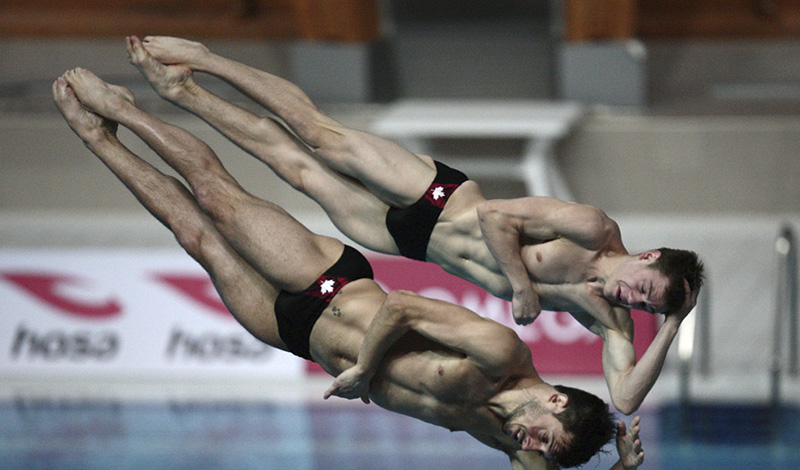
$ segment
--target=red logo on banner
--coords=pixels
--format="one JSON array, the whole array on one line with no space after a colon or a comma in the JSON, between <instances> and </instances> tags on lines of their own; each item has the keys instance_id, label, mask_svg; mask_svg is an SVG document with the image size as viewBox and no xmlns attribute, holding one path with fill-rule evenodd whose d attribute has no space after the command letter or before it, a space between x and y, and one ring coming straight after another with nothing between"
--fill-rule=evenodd
<instances>
[{"instance_id":1,"label":"red logo on banner","mask_svg":"<svg viewBox=\"0 0 800 470\"><path fill-rule=\"evenodd\" d=\"M33 273L3 273L2 277L41 301L62 312L75 316L95 318L106 318L114 316L121 312L121 307L116 300L110 299L99 303L86 300L77 300L66 297L61 291L64 287L82 285L87 284L78 277L70 277L61 275Z\"/></svg>"},{"instance_id":2,"label":"red logo on banner","mask_svg":"<svg viewBox=\"0 0 800 470\"><path fill-rule=\"evenodd\" d=\"M195 302L200 304L220 315L233 318L232 316L220 298L208 276L183 274L179 275L157 274L155 278L167 284Z\"/></svg>"}]
</instances>

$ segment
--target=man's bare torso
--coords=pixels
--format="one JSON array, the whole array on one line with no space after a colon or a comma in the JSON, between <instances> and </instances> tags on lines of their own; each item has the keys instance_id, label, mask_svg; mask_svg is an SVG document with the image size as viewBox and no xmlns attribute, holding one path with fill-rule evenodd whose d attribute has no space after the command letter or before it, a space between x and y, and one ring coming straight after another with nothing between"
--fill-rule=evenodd
<instances>
[{"instance_id":1,"label":"man's bare torso","mask_svg":"<svg viewBox=\"0 0 800 470\"><path fill-rule=\"evenodd\" d=\"M462 354L427 339L414 332L408 332L386 353L379 369L371 382L369 398L381 407L426 421L453 430L461 430L486 434L496 434L495 438L503 439L500 421L488 410L488 400L507 384L508 378L498 380L481 371L471 360ZM330 375L335 376L355 364L366 331L384 296L375 295L381 289L371 280L359 280L345 286L319 318L311 333L311 355Z\"/></svg>"},{"instance_id":2,"label":"man's bare torso","mask_svg":"<svg viewBox=\"0 0 800 470\"><path fill-rule=\"evenodd\" d=\"M513 299L511 285L485 243L481 230L476 208L479 203L485 200L475 182L469 180L456 190L446 205L432 234L428 250L428 261L438 264L448 272L472 282L498 297L508 300ZM521 255L539 296L541 306L544 310L577 312L592 312L595 317L605 312L610 315L610 304L602 296L603 285L596 277L592 267L596 259L604 254L604 249L596 250L587 249L568 239L558 238L550 240L523 240ZM609 317L600 319L603 324L610 328L616 322Z\"/></svg>"}]
</instances>

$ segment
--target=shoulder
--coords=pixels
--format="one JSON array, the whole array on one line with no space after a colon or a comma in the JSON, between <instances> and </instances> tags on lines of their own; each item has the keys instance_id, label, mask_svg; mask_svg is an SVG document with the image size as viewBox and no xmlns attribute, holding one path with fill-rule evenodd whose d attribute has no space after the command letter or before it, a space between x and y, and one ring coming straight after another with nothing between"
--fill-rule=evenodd
<instances>
[{"instance_id":1,"label":"shoulder","mask_svg":"<svg viewBox=\"0 0 800 470\"><path fill-rule=\"evenodd\" d=\"M618 224L601 209L595 206L576 203L568 203L559 208L553 216L559 221L558 225L564 227L564 235L591 249L598 250L608 247L616 247L617 242L621 237Z\"/></svg>"},{"instance_id":2,"label":"shoulder","mask_svg":"<svg viewBox=\"0 0 800 470\"><path fill-rule=\"evenodd\" d=\"M560 208L560 215L569 217L582 223L585 227L590 228L595 232L602 232L619 231L618 225L601 209L595 206L585 204L570 202Z\"/></svg>"}]
</instances>

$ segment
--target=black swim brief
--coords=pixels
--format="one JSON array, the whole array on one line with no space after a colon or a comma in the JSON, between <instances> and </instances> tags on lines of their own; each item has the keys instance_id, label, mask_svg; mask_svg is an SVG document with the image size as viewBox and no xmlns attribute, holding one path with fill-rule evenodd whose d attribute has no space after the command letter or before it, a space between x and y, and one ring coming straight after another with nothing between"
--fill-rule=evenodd
<instances>
[{"instance_id":1,"label":"black swim brief","mask_svg":"<svg viewBox=\"0 0 800 470\"><path fill-rule=\"evenodd\" d=\"M468 179L463 173L438 162L434 162L437 170L437 175L423 196L416 203L404 208L390 208L386 216L386 225L396 244L401 254L406 257L422 261L426 260L426 252L431 234L441 212L453 192Z\"/></svg>"},{"instance_id":2,"label":"black swim brief","mask_svg":"<svg viewBox=\"0 0 800 470\"><path fill-rule=\"evenodd\" d=\"M293 354L311 360L309 341L312 328L322 313L341 288L348 283L363 278L373 279L373 271L367 259L357 250L345 244L344 250L338 261L304 291L295 294L285 291L280 292L275 303L275 311L279 333L281 338Z\"/></svg>"}]
</instances>

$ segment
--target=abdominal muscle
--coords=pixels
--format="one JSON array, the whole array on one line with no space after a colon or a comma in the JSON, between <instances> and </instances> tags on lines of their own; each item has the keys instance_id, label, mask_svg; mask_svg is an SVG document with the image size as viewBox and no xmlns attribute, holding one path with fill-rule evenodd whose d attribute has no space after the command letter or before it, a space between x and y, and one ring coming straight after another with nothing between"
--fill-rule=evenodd
<instances>
[{"instance_id":1,"label":"abdominal muscle","mask_svg":"<svg viewBox=\"0 0 800 470\"><path fill-rule=\"evenodd\" d=\"M443 210L431 235L427 251L427 261L439 265L447 272L477 285L497 297L510 300L512 296L511 286L495 259L484 242L478 219L476 207L480 202L485 201L476 183L472 181L466 181L453 194Z\"/></svg>"},{"instance_id":2,"label":"abdominal muscle","mask_svg":"<svg viewBox=\"0 0 800 470\"><path fill-rule=\"evenodd\" d=\"M463 355L410 331L403 336L387 351L370 385L370 398L381 407L435 424L453 428L458 427L458 418L469 404L487 389L488 383L483 375L475 370L471 362ZM373 294L363 297L357 294L369 293L373 286L353 286L347 285L334 299L319 318L311 332L311 354L314 359L326 372L335 377L355 364L365 333L374 314L380 306L375 304ZM468 387L472 391L466 396L463 392ZM335 308L339 314L334 315Z\"/></svg>"},{"instance_id":3,"label":"abdominal muscle","mask_svg":"<svg viewBox=\"0 0 800 470\"><path fill-rule=\"evenodd\" d=\"M401 339L398 346L389 351L372 381L370 389L370 395L374 402L384 408L423 420L430 423L454 429L463 428L464 415L471 413L476 407L494 393L491 382L467 359L461 354L443 347L411 332Z\"/></svg>"},{"instance_id":4,"label":"abdominal muscle","mask_svg":"<svg viewBox=\"0 0 800 470\"><path fill-rule=\"evenodd\" d=\"M466 280L484 289L494 296L508 301L512 300L513 291L510 283L484 241L478 220L477 212L474 208L460 212L444 212L432 234L428 250L428 261L439 265L447 272ZM533 285L540 297L540 305L545 310L568 311L579 307L574 299L590 295L586 281L588 274L586 269L576 269L576 267L589 265L595 254L568 240L559 238L545 241L529 240L522 248L521 255L529 273Z\"/></svg>"}]
</instances>

